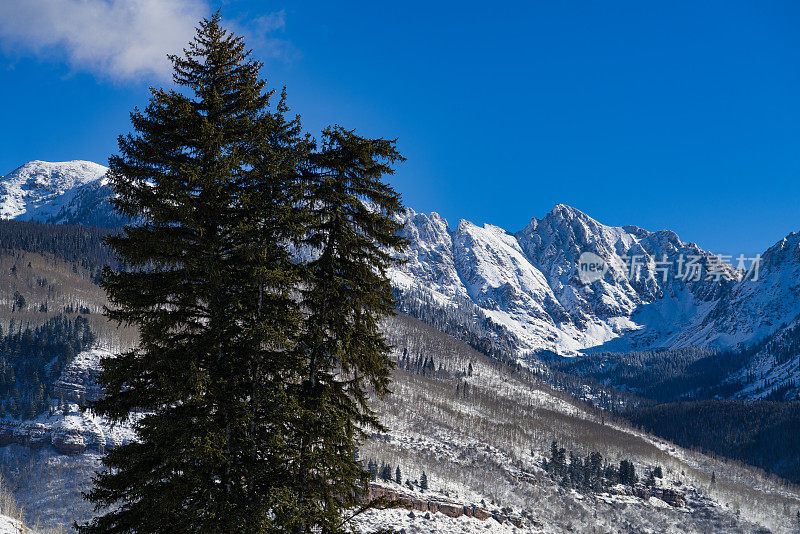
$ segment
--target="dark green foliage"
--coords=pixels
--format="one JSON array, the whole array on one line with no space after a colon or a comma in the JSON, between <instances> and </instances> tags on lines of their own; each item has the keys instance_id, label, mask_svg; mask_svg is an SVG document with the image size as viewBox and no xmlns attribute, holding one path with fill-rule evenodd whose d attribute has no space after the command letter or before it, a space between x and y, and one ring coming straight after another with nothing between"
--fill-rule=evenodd
<instances>
[{"instance_id":1,"label":"dark green foliage","mask_svg":"<svg viewBox=\"0 0 800 534\"><path fill-rule=\"evenodd\" d=\"M663 471L661 467L662 466L655 466L655 467L652 471L653 477L656 478L663 478Z\"/></svg>"},{"instance_id":2,"label":"dark green foliage","mask_svg":"<svg viewBox=\"0 0 800 534\"><path fill-rule=\"evenodd\" d=\"M425 472L423 471L421 475L420 482L420 489L424 491L428 489L428 478Z\"/></svg>"},{"instance_id":3,"label":"dark green foliage","mask_svg":"<svg viewBox=\"0 0 800 534\"><path fill-rule=\"evenodd\" d=\"M628 460L622 460L618 467L606 464L600 452L593 452L583 458L573 452L568 453L564 447L559 447L558 442L552 441L550 451L550 458L545 460L543 466L552 478L564 486L573 488L586 493L595 493L604 491L610 486L618 483L630 486L637 484L638 480L634 464ZM658 472L661 473L661 468L657 467ZM651 469L651 473L656 471Z\"/></svg>"},{"instance_id":4,"label":"dark green foliage","mask_svg":"<svg viewBox=\"0 0 800 534\"><path fill-rule=\"evenodd\" d=\"M87 320L81 317L70 320L60 315L49 320L42 326L11 331L0 339L0 402L12 416L24 419L29 419L49 410L53 382L78 353L90 347L94 342L95 338L89 327Z\"/></svg>"},{"instance_id":5,"label":"dark green foliage","mask_svg":"<svg viewBox=\"0 0 800 534\"><path fill-rule=\"evenodd\" d=\"M620 483L626 485L635 485L638 481L638 477L636 473L634 464L628 460L621 460L618 471L618 478Z\"/></svg>"},{"instance_id":6,"label":"dark green foliage","mask_svg":"<svg viewBox=\"0 0 800 534\"><path fill-rule=\"evenodd\" d=\"M119 196L113 202L122 215L139 222L106 239L129 269L123 273L105 269L102 281L111 301L110 320L137 326L141 342L135 350L103 361L101 381L107 396L93 407L97 412L118 422L136 411L148 414L135 425L139 440L112 450L103 458L106 470L96 476L94 489L87 496L105 513L80 529L83 533L162 532L262 532L297 523L298 508L291 489L292 440L286 425L298 411L287 391L302 367L289 354L300 326L300 313L291 293L298 280L297 268L285 244L300 234L297 210L299 177L310 146L297 120L287 120L283 97L273 112L264 81L259 78L260 64L250 59L241 39L225 33L217 16L201 22L197 35L181 57L172 57L175 83L182 91L154 89L148 108L131 113L134 133L119 138L120 154L110 158L109 179Z\"/></svg>"},{"instance_id":7,"label":"dark green foliage","mask_svg":"<svg viewBox=\"0 0 800 534\"><path fill-rule=\"evenodd\" d=\"M708 400L695 402L668 403L629 411L623 415L634 424L642 427L647 431L686 447L695 447L730 458L739 460L775 473L794 482L800 482L800 441L796 440L800 432L800 402L782 402L727 400Z\"/></svg>"},{"instance_id":8,"label":"dark green foliage","mask_svg":"<svg viewBox=\"0 0 800 534\"><path fill-rule=\"evenodd\" d=\"M603 479L603 459L601 454L597 452L592 452L586 459L584 462L585 476L585 486L594 492L602 491L605 485L605 481Z\"/></svg>"},{"instance_id":9,"label":"dark green foliage","mask_svg":"<svg viewBox=\"0 0 800 534\"><path fill-rule=\"evenodd\" d=\"M558 480L563 479L567 473L567 468L566 451L563 447L559 448L558 443L554 440L551 444L550 460L546 461L545 468L552 476Z\"/></svg>"},{"instance_id":10,"label":"dark green foliage","mask_svg":"<svg viewBox=\"0 0 800 534\"><path fill-rule=\"evenodd\" d=\"M387 464L384 464L381 469L380 473L380 477L384 482L388 482L392 480L392 472L391 465Z\"/></svg>"},{"instance_id":11,"label":"dark green foliage","mask_svg":"<svg viewBox=\"0 0 800 534\"><path fill-rule=\"evenodd\" d=\"M9 251L19 250L46 255L52 255L65 261L76 263L90 271L93 279L98 279L104 267L109 266L116 271L121 267L120 261L115 257L112 250L103 243L103 239L114 231L109 229L71 225L59 225L47 224L31 221L17 221L1 220L0 225L0 250Z\"/></svg>"},{"instance_id":12,"label":"dark green foliage","mask_svg":"<svg viewBox=\"0 0 800 534\"><path fill-rule=\"evenodd\" d=\"M386 271L393 262L393 253L403 245L396 216L402 208L399 195L381 179L393 171L392 164L403 159L391 140L362 138L338 126L324 130L320 149L311 155L312 168L308 177L306 237L303 245L313 253L304 270L305 285L302 294L308 313L298 347L304 366L297 396L300 404L297 417L299 459L292 480L296 482L303 519L302 530L320 529L325 532L340 531L342 510L357 505L357 496L367 484L369 475L354 458L352 451L356 440L366 437L365 430L383 428L368 405L368 387L380 397L388 391L390 367L390 348L380 330L380 321L394 311L395 303Z\"/></svg>"},{"instance_id":13,"label":"dark green foliage","mask_svg":"<svg viewBox=\"0 0 800 534\"><path fill-rule=\"evenodd\" d=\"M379 469L377 464L375 460L370 459L367 466L367 471L371 476L371 480L375 480L378 474Z\"/></svg>"},{"instance_id":14,"label":"dark green foliage","mask_svg":"<svg viewBox=\"0 0 800 534\"><path fill-rule=\"evenodd\" d=\"M395 474L395 483L400 484L402 483L402 478L401 471L399 465L396 467Z\"/></svg>"}]
</instances>

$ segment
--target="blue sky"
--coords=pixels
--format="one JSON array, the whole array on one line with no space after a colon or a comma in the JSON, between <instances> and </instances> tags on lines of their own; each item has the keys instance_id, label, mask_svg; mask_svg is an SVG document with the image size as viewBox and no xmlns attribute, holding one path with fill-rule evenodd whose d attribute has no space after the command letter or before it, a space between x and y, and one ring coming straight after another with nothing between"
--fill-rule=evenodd
<instances>
[{"instance_id":1,"label":"blue sky","mask_svg":"<svg viewBox=\"0 0 800 534\"><path fill-rule=\"evenodd\" d=\"M788 1L628 2L523 2L515 3L375 2L143 0L136 5L120 0L0 0L0 96L3 102L0 141L0 174L30 160L90 159L105 164L118 134L128 130L128 112L147 103L147 86L168 84L163 54L184 40L197 17L221 6L223 17L250 40L271 84L288 86L290 103L312 133L334 121L370 136L398 137L400 149L408 159L391 181L416 211L439 211L454 227L460 218L496 224L514 232L558 203L573 205L608 225L634 224L650 230L668 228L716 253L758 253L800 225L800 4Z\"/></svg>"}]
</instances>

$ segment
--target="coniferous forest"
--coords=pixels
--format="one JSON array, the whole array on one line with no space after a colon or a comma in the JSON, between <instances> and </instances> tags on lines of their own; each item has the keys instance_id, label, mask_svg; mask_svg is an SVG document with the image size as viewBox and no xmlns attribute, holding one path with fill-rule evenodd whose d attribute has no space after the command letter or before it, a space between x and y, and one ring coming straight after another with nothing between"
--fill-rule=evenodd
<instances>
[{"instance_id":1,"label":"coniferous forest","mask_svg":"<svg viewBox=\"0 0 800 534\"><path fill-rule=\"evenodd\" d=\"M94 280L99 280L103 267L108 266L117 270L122 266L111 249L104 245L103 238L115 231L111 229L74 225L57 225L31 221L0 220L0 249L9 251L18 250L54 256L68 262L76 263L88 270Z\"/></svg>"},{"instance_id":2,"label":"coniferous forest","mask_svg":"<svg viewBox=\"0 0 800 534\"><path fill-rule=\"evenodd\" d=\"M8 415L16 419L30 419L49 410L58 399L54 397L52 387L55 380L78 353L93 345L95 338L85 317L77 316L73 320L60 314L37 327L15 328L12 321L11 331L0 338L0 398L0 415Z\"/></svg>"}]
</instances>

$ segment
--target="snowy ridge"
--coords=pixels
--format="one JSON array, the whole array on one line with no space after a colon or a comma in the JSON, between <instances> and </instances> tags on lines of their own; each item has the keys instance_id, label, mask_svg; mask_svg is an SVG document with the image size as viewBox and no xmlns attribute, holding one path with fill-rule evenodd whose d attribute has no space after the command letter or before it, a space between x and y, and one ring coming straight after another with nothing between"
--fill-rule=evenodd
<instances>
[{"instance_id":1,"label":"snowy ridge","mask_svg":"<svg viewBox=\"0 0 800 534\"><path fill-rule=\"evenodd\" d=\"M764 252L758 281L737 284L722 298L717 306L709 314L709 321L695 332L689 332L684 343L700 345L714 343L721 346L731 346L738 343L759 341L776 332L782 327L792 322L800 313L800 233L791 233Z\"/></svg>"},{"instance_id":2,"label":"snowy ridge","mask_svg":"<svg viewBox=\"0 0 800 534\"><path fill-rule=\"evenodd\" d=\"M409 247L404 256L406 262L391 274L397 288L425 293L431 301L458 307L459 299L468 298L483 314L502 329L519 357L542 349L568 355L589 349L622 351L699 346L722 348L760 341L800 314L800 236L793 233L764 253L759 279L742 278L742 272L727 263L721 266L722 277L703 276L698 280L676 276L680 258L699 257L703 263L714 263L715 256L692 243L683 243L673 231L650 232L634 226L610 227L569 206L558 205L541 219L534 218L522 231L512 234L489 224L480 227L462 219L453 231L436 212L428 216L408 210L402 220ZM602 278L585 284L579 277L579 258L588 251L603 260L608 267ZM625 262L636 256L639 276L631 276ZM670 272L666 278L660 265L669 264Z\"/></svg>"},{"instance_id":3,"label":"snowy ridge","mask_svg":"<svg viewBox=\"0 0 800 534\"><path fill-rule=\"evenodd\" d=\"M634 226L610 227L571 207L559 204L541 218L533 218L525 228L515 234L489 224L479 226L462 219L453 230L438 213L422 214L409 208L399 217L409 246L403 255L406 262L389 273L395 287L403 294L426 298L436 306L457 308L468 301L510 352L523 359L542 349L570 356L586 350L624 351L699 346L721 348L758 342L793 320L800 311L800 234L791 234L765 252L759 281L739 280L741 273L730 266L724 268L726 280L705 279L688 281L659 272L658 261L675 265L679 257L696 256L706 261L714 255L691 243L682 242L675 233L667 230L652 232ZM51 163L36 161L25 164L0 180L0 216L46 222L119 227L125 222L112 208L113 189L104 178L107 168L94 163L82 161ZM585 284L579 277L579 257L589 251L609 266L601 279ZM639 277L626 276L625 259L639 257Z\"/></svg>"}]
</instances>

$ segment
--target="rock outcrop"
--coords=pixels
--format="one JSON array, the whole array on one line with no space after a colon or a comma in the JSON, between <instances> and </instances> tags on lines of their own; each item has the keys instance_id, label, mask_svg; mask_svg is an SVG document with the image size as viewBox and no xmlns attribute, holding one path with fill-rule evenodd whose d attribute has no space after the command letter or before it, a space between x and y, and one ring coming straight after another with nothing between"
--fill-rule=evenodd
<instances>
[{"instance_id":1,"label":"rock outcrop","mask_svg":"<svg viewBox=\"0 0 800 534\"><path fill-rule=\"evenodd\" d=\"M510 522L519 528L523 526L523 518L513 515L493 512L477 506L461 504L445 501L435 497L423 498L371 483L368 495L363 498L363 502L368 503L382 498L386 507L399 507L421 512L440 513L453 518L464 516L482 520L494 519L499 523Z\"/></svg>"}]
</instances>

